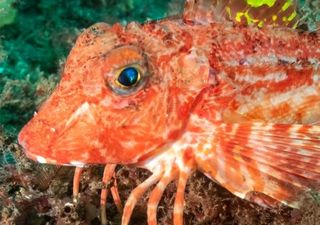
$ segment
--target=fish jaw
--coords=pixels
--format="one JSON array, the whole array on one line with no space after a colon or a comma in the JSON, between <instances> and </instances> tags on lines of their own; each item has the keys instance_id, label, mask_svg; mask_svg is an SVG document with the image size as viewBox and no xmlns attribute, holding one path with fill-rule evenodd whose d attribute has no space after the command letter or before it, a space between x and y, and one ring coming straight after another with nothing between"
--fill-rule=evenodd
<instances>
[{"instance_id":1,"label":"fish jaw","mask_svg":"<svg viewBox=\"0 0 320 225\"><path fill-rule=\"evenodd\" d=\"M44 108L34 115L33 119L23 128L19 134L18 140L24 149L27 156L33 160L43 163L66 165L84 165L90 163L90 155L88 152L93 150L99 149L97 141L99 129L92 129L92 127L97 125L89 105L86 101L72 113L71 116L55 114L57 120L63 123L57 123L49 118L43 118L47 110ZM94 160L101 161L101 157L99 154L95 154ZM77 130L82 132L84 135L80 137L76 132Z\"/></svg>"},{"instance_id":2,"label":"fish jaw","mask_svg":"<svg viewBox=\"0 0 320 225\"><path fill-rule=\"evenodd\" d=\"M38 141L40 137L35 133L31 134L31 130L29 125L26 125L20 132L18 136L18 141L19 143L23 148L25 155L30 159L38 162L39 163L57 164L57 160L53 159L49 159L43 152L43 150L47 148L46 145L51 137L48 135L44 137L41 137L40 141L42 142ZM41 123L36 123L38 124L33 126L35 127L42 127L44 126L39 124ZM35 145L37 149L33 149ZM54 128L52 128L52 131L54 131ZM33 130L35 130L34 127ZM35 115L36 117L36 112Z\"/></svg>"}]
</instances>

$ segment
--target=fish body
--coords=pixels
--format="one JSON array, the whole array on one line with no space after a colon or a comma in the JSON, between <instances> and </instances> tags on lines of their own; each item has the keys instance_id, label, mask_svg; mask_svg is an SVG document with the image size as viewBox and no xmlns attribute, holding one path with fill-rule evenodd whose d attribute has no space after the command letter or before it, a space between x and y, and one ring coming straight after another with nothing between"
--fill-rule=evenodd
<instances>
[{"instance_id":1,"label":"fish body","mask_svg":"<svg viewBox=\"0 0 320 225\"><path fill-rule=\"evenodd\" d=\"M318 125L320 118L320 37L318 33L309 34L284 27L266 26L262 27L237 25L233 22L205 20L203 16L191 16L190 11L186 11L183 19L162 20L141 25L133 22L124 27L118 24L111 26L103 23L95 24L80 35L68 58L59 84L54 92L19 134L19 141L29 158L40 162L81 167L90 164L126 164L146 168L154 174L133 191L125 205L122 224L128 224L132 210L137 200L152 184L157 184L151 193L148 205L148 224L156 224L156 207L167 184L173 180L179 180L174 212L174 225L182 224L183 195L187 179L195 170L199 170L241 198L247 198L252 193L257 192L294 207L298 207L299 196L308 190L319 190L320 186L320 129ZM133 85L127 85L120 76L127 75L128 69L136 73Z\"/></svg>"}]
</instances>

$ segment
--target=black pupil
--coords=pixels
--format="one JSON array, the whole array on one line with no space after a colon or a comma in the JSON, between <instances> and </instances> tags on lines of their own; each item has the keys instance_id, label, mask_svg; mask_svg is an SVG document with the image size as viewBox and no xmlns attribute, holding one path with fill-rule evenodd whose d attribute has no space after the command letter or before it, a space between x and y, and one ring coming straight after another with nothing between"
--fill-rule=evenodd
<instances>
[{"instance_id":1,"label":"black pupil","mask_svg":"<svg viewBox=\"0 0 320 225\"><path fill-rule=\"evenodd\" d=\"M118 82L123 85L129 87L135 84L137 84L136 83L138 79L138 74L139 76L137 69L133 67L128 67L121 71L121 72L118 78Z\"/></svg>"}]
</instances>

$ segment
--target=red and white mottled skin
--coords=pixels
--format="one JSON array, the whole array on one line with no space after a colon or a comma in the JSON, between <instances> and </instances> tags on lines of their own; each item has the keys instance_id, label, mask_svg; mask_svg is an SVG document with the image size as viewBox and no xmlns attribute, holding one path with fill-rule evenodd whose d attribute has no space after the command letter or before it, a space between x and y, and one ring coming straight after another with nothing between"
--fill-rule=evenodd
<instances>
[{"instance_id":1,"label":"red and white mottled skin","mask_svg":"<svg viewBox=\"0 0 320 225\"><path fill-rule=\"evenodd\" d=\"M20 133L19 140L29 158L45 163L80 166L91 164L107 164L103 181L107 184L113 175L115 164L127 164L148 169L154 174L133 191L126 202L123 212L122 225L128 224L135 204L151 185L156 184L148 203L148 225L156 224L156 209L164 189L172 180L179 180L174 209L174 225L183 225L184 191L188 177L198 169L239 197L245 198L257 192L292 206L297 206L297 201L301 193L308 190L319 190L320 170L320 128L317 124L320 120L320 45L319 34L308 34L285 28L266 27L262 28L238 26L228 22L202 22L175 19L142 24L132 23L124 27L117 24L111 26L101 23L92 26L80 35L66 62L61 81L55 91ZM116 70L132 64L138 64L142 69L142 79L134 90L123 90L114 83ZM75 183L75 194L77 194L81 170L77 169ZM106 190L102 194L102 205L105 206ZM117 191L113 189L113 196L117 200ZM259 198L261 205L265 202Z\"/></svg>"}]
</instances>

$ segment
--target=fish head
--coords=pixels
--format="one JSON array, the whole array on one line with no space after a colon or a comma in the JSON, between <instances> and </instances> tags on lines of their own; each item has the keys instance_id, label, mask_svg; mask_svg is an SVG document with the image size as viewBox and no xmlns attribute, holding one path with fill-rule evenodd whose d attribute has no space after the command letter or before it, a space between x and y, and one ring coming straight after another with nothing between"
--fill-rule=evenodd
<instances>
[{"instance_id":1,"label":"fish head","mask_svg":"<svg viewBox=\"0 0 320 225\"><path fill-rule=\"evenodd\" d=\"M18 138L28 157L43 163L80 166L87 164L101 164L112 163L131 164L136 163L176 140L182 134L193 106L196 102L198 95L207 84L209 69L208 60L192 46L192 37L180 29L179 24L167 21L160 24L155 23L143 25L132 23L124 27L118 24L111 26L104 23L95 24L83 32L78 38L75 45L67 58L61 80L53 93L21 131Z\"/></svg>"}]
</instances>

